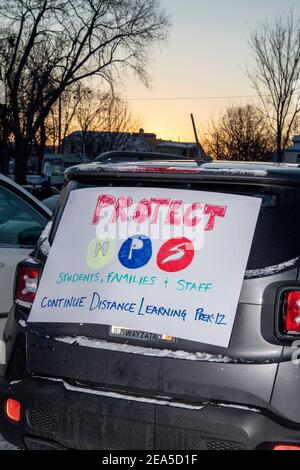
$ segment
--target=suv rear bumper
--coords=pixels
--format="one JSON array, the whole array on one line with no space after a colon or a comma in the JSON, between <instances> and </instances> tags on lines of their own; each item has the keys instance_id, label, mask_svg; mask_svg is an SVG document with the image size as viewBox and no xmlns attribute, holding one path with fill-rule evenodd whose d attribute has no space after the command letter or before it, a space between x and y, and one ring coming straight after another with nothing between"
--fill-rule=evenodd
<instances>
[{"instance_id":1,"label":"suv rear bumper","mask_svg":"<svg viewBox=\"0 0 300 470\"><path fill-rule=\"evenodd\" d=\"M29 377L21 381L9 384L0 378L1 410L4 410L4 401L8 398L13 398L21 402L22 410L20 424L12 423L1 411L0 422L0 431L7 440L20 448L51 449L63 448L72 449L109 449L198 450L204 449L215 450L236 450L264 448L270 448L271 443L300 443L300 430L295 430L284 427L257 411L228 406L214 405L193 406L169 402L162 398L155 400L124 396L117 394L73 387L60 380Z\"/></svg>"}]
</instances>

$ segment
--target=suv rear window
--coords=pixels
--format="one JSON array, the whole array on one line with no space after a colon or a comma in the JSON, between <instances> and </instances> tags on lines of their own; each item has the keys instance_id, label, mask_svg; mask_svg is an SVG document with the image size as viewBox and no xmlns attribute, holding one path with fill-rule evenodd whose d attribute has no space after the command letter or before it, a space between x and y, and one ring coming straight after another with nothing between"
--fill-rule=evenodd
<instances>
[{"instance_id":1,"label":"suv rear window","mask_svg":"<svg viewBox=\"0 0 300 470\"><path fill-rule=\"evenodd\" d=\"M258 220L248 264L247 269L252 270L263 269L267 267L279 265L296 258L300 256L300 225L299 221L300 213L300 192L298 189L286 188L274 188L269 194L264 196L260 214Z\"/></svg>"}]
</instances>

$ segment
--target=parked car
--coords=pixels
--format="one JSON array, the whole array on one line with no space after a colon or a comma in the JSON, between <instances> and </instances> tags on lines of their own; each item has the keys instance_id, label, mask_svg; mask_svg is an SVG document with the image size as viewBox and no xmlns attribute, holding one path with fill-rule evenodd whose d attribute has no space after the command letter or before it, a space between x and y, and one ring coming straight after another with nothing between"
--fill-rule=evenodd
<instances>
[{"instance_id":1,"label":"parked car","mask_svg":"<svg viewBox=\"0 0 300 470\"><path fill-rule=\"evenodd\" d=\"M109 152L105 152L96 157L95 162L106 164L120 164L129 163L146 162L150 163L157 162L166 161L172 162L176 161L177 163L181 161L184 162L190 162L194 160L186 157L170 154L164 154L153 152L144 152L122 151L118 152L114 151Z\"/></svg>"},{"instance_id":2,"label":"parked car","mask_svg":"<svg viewBox=\"0 0 300 470\"><path fill-rule=\"evenodd\" d=\"M45 227L52 213L34 197L21 187L5 176L0 175L0 330L2 331L3 325L9 311L13 304L13 286L16 265L27 256L32 250Z\"/></svg>"},{"instance_id":3,"label":"parked car","mask_svg":"<svg viewBox=\"0 0 300 470\"><path fill-rule=\"evenodd\" d=\"M57 206L59 199L59 194L57 195L53 195L47 198L42 200L42 203L52 212L54 212Z\"/></svg>"},{"instance_id":4,"label":"parked car","mask_svg":"<svg viewBox=\"0 0 300 470\"><path fill-rule=\"evenodd\" d=\"M52 224L48 225L34 255L18 265L15 287L15 303L5 328L6 366L2 368L0 383L0 431L7 440L20 448L35 449L266 449L300 447L299 365L295 359L295 340L299 344L300 335L299 222L300 196L300 168L282 165L230 163L194 164L168 163L158 160L154 163L134 163L130 166L93 164L69 168L65 175L66 184ZM137 189L144 199L134 216L139 222L150 213L146 195L151 188L159 195L168 194L168 202L179 189L187 197L191 191L240 200L261 200L261 206L246 270L228 346L217 346L210 342L201 342L168 335L166 331L150 333L136 327L122 324L128 317L121 308L134 312L134 304L122 304L104 299L102 273L108 273L111 299L120 295L132 297L140 286L156 283L150 271L138 271L154 254L146 237L147 250L137 259L133 251L143 245L142 238L134 238L135 245L123 244L117 259L125 268L118 273L101 259L99 264L93 265L93 256L105 252L110 262L116 255L114 250L110 251L109 238L99 245L99 233L88 248L74 244L84 236L84 225L97 224L101 218L101 210L115 204L111 222L125 221L131 201L125 193ZM158 298L158 288L152 296L152 302L166 302L173 272L180 269L177 263L186 242L181 242L173 252L164 248L169 258L162 261L155 255L164 273L165 295ZM234 246L228 238L225 244L232 255L227 259L225 283L241 257L241 239ZM92 308L85 306L85 298L77 298L79 290L96 285ZM119 321L108 325L106 309L120 307ZM204 207L199 203L188 208L184 218L188 226L201 221L190 218L191 212ZM180 286L191 292L201 288L179 274ZM74 264L74 271L68 271L74 260L80 255L89 267L85 273ZM217 317L201 313L200 334ZM168 221L177 225L178 200L173 202ZM100 196L95 208L84 203L91 193ZM77 321L67 319L76 303L79 312ZM57 266L49 259L60 246L61 251ZM113 189L122 198L102 197L103 193L111 194ZM76 226L71 235L63 235L69 225ZM167 310L152 310L146 312L155 316ZM177 316L181 304L167 314ZM59 283L62 295L53 297ZM64 298L68 289L74 292L72 298ZM97 314L106 319L97 323L94 318ZM245 207L245 224L249 215L249 207ZM76 221L70 217L70 211L76 211ZM234 284L226 295L233 296ZM210 220L206 230L213 229ZM80 321L81 316L90 320ZM225 342L221 335L218 342Z\"/></svg>"}]
</instances>

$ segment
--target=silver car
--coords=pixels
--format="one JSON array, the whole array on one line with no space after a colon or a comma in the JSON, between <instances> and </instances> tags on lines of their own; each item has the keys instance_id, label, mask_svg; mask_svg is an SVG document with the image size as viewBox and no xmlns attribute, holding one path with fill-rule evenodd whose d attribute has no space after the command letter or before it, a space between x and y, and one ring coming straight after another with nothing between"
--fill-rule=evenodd
<instances>
[{"instance_id":1,"label":"silver car","mask_svg":"<svg viewBox=\"0 0 300 470\"><path fill-rule=\"evenodd\" d=\"M53 212L49 210L34 197L21 187L7 177L0 175L0 330L2 330L4 323L9 311L13 304L13 289L16 265L30 254Z\"/></svg>"}]
</instances>

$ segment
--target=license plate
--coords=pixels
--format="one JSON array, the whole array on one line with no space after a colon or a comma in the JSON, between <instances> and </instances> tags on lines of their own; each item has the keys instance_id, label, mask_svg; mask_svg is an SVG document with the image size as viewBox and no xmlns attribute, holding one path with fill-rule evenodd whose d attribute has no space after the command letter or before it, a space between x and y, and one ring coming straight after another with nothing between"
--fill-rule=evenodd
<instances>
[{"instance_id":1,"label":"license plate","mask_svg":"<svg viewBox=\"0 0 300 470\"><path fill-rule=\"evenodd\" d=\"M163 335L147 332L131 329L113 326L110 329L110 336L128 339L134 339L144 341L150 341L174 343L175 338L171 336Z\"/></svg>"}]
</instances>

